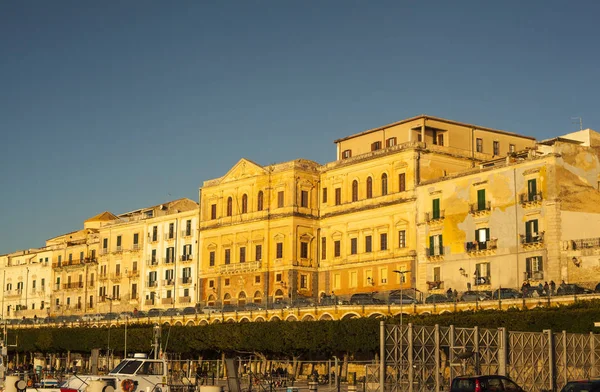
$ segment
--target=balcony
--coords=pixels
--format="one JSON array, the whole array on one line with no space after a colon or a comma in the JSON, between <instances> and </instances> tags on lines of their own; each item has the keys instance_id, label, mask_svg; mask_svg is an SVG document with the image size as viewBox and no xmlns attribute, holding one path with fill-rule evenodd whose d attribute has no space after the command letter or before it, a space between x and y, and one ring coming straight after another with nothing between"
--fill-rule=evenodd
<instances>
[{"instance_id":1,"label":"balcony","mask_svg":"<svg viewBox=\"0 0 600 392\"><path fill-rule=\"evenodd\" d=\"M149 257L146 261L147 266L150 267L157 267L159 264L158 258L154 257Z\"/></svg>"},{"instance_id":2,"label":"balcony","mask_svg":"<svg viewBox=\"0 0 600 392\"><path fill-rule=\"evenodd\" d=\"M67 290L72 289L80 289L84 287L83 282L71 282L63 284L63 289Z\"/></svg>"},{"instance_id":3,"label":"balcony","mask_svg":"<svg viewBox=\"0 0 600 392\"><path fill-rule=\"evenodd\" d=\"M164 236L164 240L167 241L171 241L175 239L175 237L174 232L170 233L165 233Z\"/></svg>"},{"instance_id":4,"label":"balcony","mask_svg":"<svg viewBox=\"0 0 600 392\"><path fill-rule=\"evenodd\" d=\"M538 204L543 200L542 193L540 192L535 193L531 193L527 192L529 193L523 193L519 195L519 200L521 205L526 206Z\"/></svg>"},{"instance_id":5,"label":"balcony","mask_svg":"<svg viewBox=\"0 0 600 392\"><path fill-rule=\"evenodd\" d=\"M476 203L470 204L469 209L470 214L475 215L483 215L489 213L491 210L491 203L492 202L489 201L482 203Z\"/></svg>"},{"instance_id":6,"label":"balcony","mask_svg":"<svg viewBox=\"0 0 600 392\"><path fill-rule=\"evenodd\" d=\"M4 295L7 297L17 297L22 295L22 289L15 289L13 290L7 290Z\"/></svg>"},{"instance_id":7,"label":"balcony","mask_svg":"<svg viewBox=\"0 0 600 392\"><path fill-rule=\"evenodd\" d=\"M97 302L100 303L104 303L108 301L107 298L109 297L105 295L100 295L102 296L98 296Z\"/></svg>"},{"instance_id":8,"label":"balcony","mask_svg":"<svg viewBox=\"0 0 600 392\"><path fill-rule=\"evenodd\" d=\"M144 305L151 306L155 304L155 301L152 299L147 299L144 301Z\"/></svg>"},{"instance_id":9,"label":"balcony","mask_svg":"<svg viewBox=\"0 0 600 392\"><path fill-rule=\"evenodd\" d=\"M139 277L140 273L140 271L136 269L137 270L132 270L127 272L128 279L129 278L135 278Z\"/></svg>"},{"instance_id":10,"label":"balcony","mask_svg":"<svg viewBox=\"0 0 600 392\"><path fill-rule=\"evenodd\" d=\"M427 257L430 258L436 257L440 257L444 255L444 250L443 246L436 246L438 247L429 248L425 248L426 254Z\"/></svg>"},{"instance_id":11,"label":"balcony","mask_svg":"<svg viewBox=\"0 0 600 392\"><path fill-rule=\"evenodd\" d=\"M181 277L183 278L179 278L179 284L185 285L187 284L191 284L192 282L192 277Z\"/></svg>"},{"instance_id":12,"label":"balcony","mask_svg":"<svg viewBox=\"0 0 600 392\"><path fill-rule=\"evenodd\" d=\"M119 272L113 272L115 273L111 273L110 279L113 281L120 281L122 279L123 275Z\"/></svg>"},{"instance_id":13,"label":"balcony","mask_svg":"<svg viewBox=\"0 0 600 392\"><path fill-rule=\"evenodd\" d=\"M99 252L100 256L104 256L108 254L109 252L108 253L108 248L101 248Z\"/></svg>"},{"instance_id":14,"label":"balcony","mask_svg":"<svg viewBox=\"0 0 600 392\"><path fill-rule=\"evenodd\" d=\"M174 284L174 280L172 279L166 279L162 281L162 285L165 286L173 286Z\"/></svg>"},{"instance_id":15,"label":"balcony","mask_svg":"<svg viewBox=\"0 0 600 392\"><path fill-rule=\"evenodd\" d=\"M163 257L162 262L163 260L163 264L173 264L174 262L174 258L170 257Z\"/></svg>"},{"instance_id":16,"label":"balcony","mask_svg":"<svg viewBox=\"0 0 600 392\"><path fill-rule=\"evenodd\" d=\"M544 279L544 275L543 271L528 271L524 272L524 280L531 280L540 281Z\"/></svg>"},{"instance_id":17,"label":"balcony","mask_svg":"<svg viewBox=\"0 0 600 392\"><path fill-rule=\"evenodd\" d=\"M261 266L261 261L252 261L254 262L249 262L233 264L227 264L219 266L219 273L229 274L247 272L251 272L260 270Z\"/></svg>"},{"instance_id":18,"label":"balcony","mask_svg":"<svg viewBox=\"0 0 600 392\"><path fill-rule=\"evenodd\" d=\"M138 294L133 294L128 296L128 301L131 302L139 302L139 298Z\"/></svg>"},{"instance_id":19,"label":"balcony","mask_svg":"<svg viewBox=\"0 0 600 392\"><path fill-rule=\"evenodd\" d=\"M428 213L425 213L425 221L428 223L434 223L441 222L445 217L445 210L439 210L441 211L436 211Z\"/></svg>"},{"instance_id":20,"label":"balcony","mask_svg":"<svg viewBox=\"0 0 600 392\"><path fill-rule=\"evenodd\" d=\"M98 276L98 280L103 281L108 280L108 274L106 273L99 273Z\"/></svg>"},{"instance_id":21,"label":"balcony","mask_svg":"<svg viewBox=\"0 0 600 392\"><path fill-rule=\"evenodd\" d=\"M475 276L473 280L474 280L474 286L487 286L491 285L491 277L489 276Z\"/></svg>"},{"instance_id":22,"label":"balcony","mask_svg":"<svg viewBox=\"0 0 600 392\"><path fill-rule=\"evenodd\" d=\"M192 231L191 229L189 230L182 230L181 233L181 237L191 237L192 235Z\"/></svg>"},{"instance_id":23,"label":"balcony","mask_svg":"<svg viewBox=\"0 0 600 392\"><path fill-rule=\"evenodd\" d=\"M137 251L141 250L141 245L139 244L133 244L133 245L131 249L133 251Z\"/></svg>"},{"instance_id":24,"label":"balcony","mask_svg":"<svg viewBox=\"0 0 600 392\"><path fill-rule=\"evenodd\" d=\"M178 298L178 303L183 304L189 304L191 301L191 297L189 296L182 296Z\"/></svg>"},{"instance_id":25,"label":"balcony","mask_svg":"<svg viewBox=\"0 0 600 392\"><path fill-rule=\"evenodd\" d=\"M150 235L148 240L149 240L150 243L155 243L159 241L160 237L157 233L156 235Z\"/></svg>"},{"instance_id":26,"label":"balcony","mask_svg":"<svg viewBox=\"0 0 600 392\"><path fill-rule=\"evenodd\" d=\"M99 260L95 257L86 257L84 260L85 263L97 263L98 261Z\"/></svg>"},{"instance_id":27,"label":"balcony","mask_svg":"<svg viewBox=\"0 0 600 392\"><path fill-rule=\"evenodd\" d=\"M544 233L546 232L541 232L539 233L534 233L526 235L520 235L522 245L527 248L536 247L543 245L544 241Z\"/></svg>"},{"instance_id":28,"label":"balcony","mask_svg":"<svg viewBox=\"0 0 600 392\"><path fill-rule=\"evenodd\" d=\"M173 304L173 299L172 297L170 298L165 298L161 299L161 304L165 305L169 305Z\"/></svg>"},{"instance_id":29,"label":"balcony","mask_svg":"<svg viewBox=\"0 0 600 392\"><path fill-rule=\"evenodd\" d=\"M575 240L571 241L572 248L573 250L577 250L593 248L599 248L600 246L600 238L588 238L590 239L585 239Z\"/></svg>"},{"instance_id":30,"label":"balcony","mask_svg":"<svg viewBox=\"0 0 600 392\"><path fill-rule=\"evenodd\" d=\"M444 282L439 280L435 280L433 281L427 281L428 288L430 291L433 290L439 290L444 288Z\"/></svg>"},{"instance_id":31,"label":"balcony","mask_svg":"<svg viewBox=\"0 0 600 392\"><path fill-rule=\"evenodd\" d=\"M191 254L187 254L189 255L181 255L180 257L180 261L183 262L187 262L192 261L193 257Z\"/></svg>"},{"instance_id":32,"label":"balcony","mask_svg":"<svg viewBox=\"0 0 600 392\"><path fill-rule=\"evenodd\" d=\"M472 241L474 242L466 242L465 245L466 252L470 255L476 255L487 254L491 251L497 249L497 245L498 239L491 239L484 242Z\"/></svg>"},{"instance_id":33,"label":"balcony","mask_svg":"<svg viewBox=\"0 0 600 392\"><path fill-rule=\"evenodd\" d=\"M89 288L94 288L95 286L95 281L93 280L91 280L87 282L88 289Z\"/></svg>"},{"instance_id":34,"label":"balcony","mask_svg":"<svg viewBox=\"0 0 600 392\"><path fill-rule=\"evenodd\" d=\"M154 287L158 287L158 281L146 281L146 287L150 288Z\"/></svg>"},{"instance_id":35,"label":"balcony","mask_svg":"<svg viewBox=\"0 0 600 392\"><path fill-rule=\"evenodd\" d=\"M112 253L119 253L123 252L123 247L121 246L116 246L114 252Z\"/></svg>"}]
</instances>

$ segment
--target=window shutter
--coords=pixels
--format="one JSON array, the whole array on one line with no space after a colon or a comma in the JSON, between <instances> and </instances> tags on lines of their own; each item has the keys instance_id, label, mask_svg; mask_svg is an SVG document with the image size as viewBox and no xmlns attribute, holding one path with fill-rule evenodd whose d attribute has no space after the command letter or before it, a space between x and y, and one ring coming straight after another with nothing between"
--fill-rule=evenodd
<instances>
[{"instance_id":1,"label":"window shutter","mask_svg":"<svg viewBox=\"0 0 600 392\"><path fill-rule=\"evenodd\" d=\"M528 276L530 276L532 268L532 260L533 259L530 258L526 259L526 272Z\"/></svg>"},{"instance_id":2,"label":"window shutter","mask_svg":"<svg viewBox=\"0 0 600 392\"><path fill-rule=\"evenodd\" d=\"M481 189L477 191L478 206L478 210L484 210L485 208L486 201L485 198L485 189Z\"/></svg>"},{"instance_id":3,"label":"window shutter","mask_svg":"<svg viewBox=\"0 0 600 392\"><path fill-rule=\"evenodd\" d=\"M439 236L439 240L440 254L443 254L443 249L444 249L443 245L443 241L441 233Z\"/></svg>"},{"instance_id":4,"label":"window shutter","mask_svg":"<svg viewBox=\"0 0 600 392\"><path fill-rule=\"evenodd\" d=\"M434 237L432 236L429 237L430 246L430 250L429 254L432 255L434 254Z\"/></svg>"},{"instance_id":5,"label":"window shutter","mask_svg":"<svg viewBox=\"0 0 600 392\"><path fill-rule=\"evenodd\" d=\"M527 221L526 224L526 239L528 240L530 239L532 234L532 230L531 230L533 225L532 222L534 221Z\"/></svg>"},{"instance_id":6,"label":"window shutter","mask_svg":"<svg viewBox=\"0 0 600 392\"><path fill-rule=\"evenodd\" d=\"M490 229L488 228L485 229L486 233L486 241L490 241L491 237L490 236Z\"/></svg>"}]
</instances>

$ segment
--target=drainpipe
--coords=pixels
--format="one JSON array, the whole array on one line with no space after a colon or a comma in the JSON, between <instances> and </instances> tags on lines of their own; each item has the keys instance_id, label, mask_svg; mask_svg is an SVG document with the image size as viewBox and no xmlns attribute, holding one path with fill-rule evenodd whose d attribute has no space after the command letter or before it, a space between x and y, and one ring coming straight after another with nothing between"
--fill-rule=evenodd
<instances>
[{"instance_id":1,"label":"drainpipe","mask_svg":"<svg viewBox=\"0 0 600 392\"><path fill-rule=\"evenodd\" d=\"M516 267L517 279L517 285L520 281L519 276L519 264L520 242L519 232L518 209L518 196L516 180L516 168L514 168L513 171L514 190L515 208L515 227L516 231L515 236L517 244L516 245L516 250L515 255L517 263ZM499 296L500 298L500 293Z\"/></svg>"}]
</instances>

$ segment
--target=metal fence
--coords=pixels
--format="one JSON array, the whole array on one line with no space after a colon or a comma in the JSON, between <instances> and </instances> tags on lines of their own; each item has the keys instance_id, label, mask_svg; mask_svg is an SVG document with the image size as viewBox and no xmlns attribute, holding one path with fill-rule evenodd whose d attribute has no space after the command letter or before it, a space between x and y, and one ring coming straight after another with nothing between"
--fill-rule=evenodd
<instances>
[{"instance_id":1,"label":"metal fence","mask_svg":"<svg viewBox=\"0 0 600 392\"><path fill-rule=\"evenodd\" d=\"M559 390L568 380L598 377L600 373L600 335L586 334L555 333L549 330L537 333L508 331L504 328L492 329L444 327L437 326L388 325L381 323L381 363L373 373L378 374L378 383L372 382L368 392L383 388L387 392L436 392L449 390L451 380L458 375L497 374L509 376L526 390L534 392Z\"/></svg>"}]
</instances>

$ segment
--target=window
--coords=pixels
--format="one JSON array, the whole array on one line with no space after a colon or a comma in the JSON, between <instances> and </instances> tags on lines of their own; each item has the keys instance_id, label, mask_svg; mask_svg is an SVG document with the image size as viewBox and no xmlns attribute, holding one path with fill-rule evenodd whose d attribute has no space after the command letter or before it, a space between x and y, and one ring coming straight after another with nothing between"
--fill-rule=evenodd
<instances>
[{"instance_id":1,"label":"window","mask_svg":"<svg viewBox=\"0 0 600 392\"><path fill-rule=\"evenodd\" d=\"M191 226L192 222L191 220L187 220L186 223L185 236L190 236L191 234Z\"/></svg>"},{"instance_id":2,"label":"window","mask_svg":"<svg viewBox=\"0 0 600 392\"><path fill-rule=\"evenodd\" d=\"M225 263L226 265L230 264L231 260L231 250L229 249L225 249Z\"/></svg>"},{"instance_id":3,"label":"window","mask_svg":"<svg viewBox=\"0 0 600 392\"><path fill-rule=\"evenodd\" d=\"M300 276L300 288L303 289L307 289L308 287L308 276L303 274L301 275Z\"/></svg>"},{"instance_id":4,"label":"window","mask_svg":"<svg viewBox=\"0 0 600 392\"><path fill-rule=\"evenodd\" d=\"M284 191L279 191L278 194L278 208L280 208L284 207Z\"/></svg>"},{"instance_id":5,"label":"window","mask_svg":"<svg viewBox=\"0 0 600 392\"><path fill-rule=\"evenodd\" d=\"M211 219L213 219L213 220L217 218L217 206L216 204L212 204L211 207Z\"/></svg>"},{"instance_id":6,"label":"window","mask_svg":"<svg viewBox=\"0 0 600 392\"><path fill-rule=\"evenodd\" d=\"M475 230L475 241L478 249L480 250L487 249L488 242L490 239L490 229L488 228L483 228Z\"/></svg>"},{"instance_id":7,"label":"window","mask_svg":"<svg viewBox=\"0 0 600 392\"><path fill-rule=\"evenodd\" d=\"M224 281L224 286L229 286L230 284L230 280L229 278L225 278Z\"/></svg>"},{"instance_id":8,"label":"window","mask_svg":"<svg viewBox=\"0 0 600 392\"><path fill-rule=\"evenodd\" d=\"M170 239L174 238L174 223L169 223L169 225L168 238Z\"/></svg>"},{"instance_id":9,"label":"window","mask_svg":"<svg viewBox=\"0 0 600 392\"><path fill-rule=\"evenodd\" d=\"M92 250L91 251L91 257L92 261L95 261L96 257L96 250L94 249ZM46 257L46 261L47 263L47 259Z\"/></svg>"},{"instance_id":10,"label":"window","mask_svg":"<svg viewBox=\"0 0 600 392\"><path fill-rule=\"evenodd\" d=\"M405 179L406 177L405 173L400 173L399 176L399 192L402 192L406 190L406 183Z\"/></svg>"},{"instance_id":11,"label":"window","mask_svg":"<svg viewBox=\"0 0 600 392\"><path fill-rule=\"evenodd\" d=\"M326 260L327 256L327 252L326 248L327 242L326 237L322 237L321 240L321 258L322 260Z\"/></svg>"},{"instance_id":12,"label":"window","mask_svg":"<svg viewBox=\"0 0 600 392\"><path fill-rule=\"evenodd\" d=\"M497 156L500 155L500 146L498 141L493 141L493 154Z\"/></svg>"},{"instance_id":13,"label":"window","mask_svg":"<svg viewBox=\"0 0 600 392\"><path fill-rule=\"evenodd\" d=\"M71 252L68 256L68 259L69 263L72 262L72 254Z\"/></svg>"},{"instance_id":14,"label":"window","mask_svg":"<svg viewBox=\"0 0 600 392\"><path fill-rule=\"evenodd\" d=\"M489 263L477 263L476 265L475 276L475 285L479 285L490 284L490 267Z\"/></svg>"},{"instance_id":15,"label":"window","mask_svg":"<svg viewBox=\"0 0 600 392\"><path fill-rule=\"evenodd\" d=\"M543 261L542 256L537 256L533 257L526 258L526 270L527 278L536 280L543 279Z\"/></svg>"},{"instance_id":16,"label":"window","mask_svg":"<svg viewBox=\"0 0 600 392\"><path fill-rule=\"evenodd\" d=\"M444 146L444 135L442 134L438 134L437 137L437 144L440 146Z\"/></svg>"},{"instance_id":17,"label":"window","mask_svg":"<svg viewBox=\"0 0 600 392\"><path fill-rule=\"evenodd\" d=\"M322 201L323 203L327 203L327 188L322 188Z\"/></svg>"},{"instance_id":18,"label":"window","mask_svg":"<svg viewBox=\"0 0 600 392\"><path fill-rule=\"evenodd\" d=\"M365 252L369 253L372 252L372 237L373 236L369 235L365 237Z\"/></svg>"},{"instance_id":19,"label":"window","mask_svg":"<svg viewBox=\"0 0 600 392\"><path fill-rule=\"evenodd\" d=\"M381 195L387 195L388 191L388 187L387 178L388 178L386 173L383 173L381 177Z\"/></svg>"},{"instance_id":20,"label":"window","mask_svg":"<svg viewBox=\"0 0 600 392\"><path fill-rule=\"evenodd\" d=\"M341 205L341 188L335 188L335 205Z\"/></svg>"},{"instance_id":21,"label":"window","mask_svg":"<svg viewBox=\"0 0 600 392\"><path fill-rule=\"evenodd\" d=\"M482 211L486 209L486 194L485 189L481 189L477 190L477 207L478 211Z\"/></svg>"},{"instance_id":22,"label":"window","mask_svg":"<svg viewBox=\"0 0 600 392\"><path fill-rule=\"evenodd\" d=\"M346 159L351 157L352 155L351 150L344 150L342 153L342 159Z\"/></svg>"},{"instance_id":23,"label":"window","mask_svg":"<svg viewBox=\"0 0 600 392\"><path fill-rule=\"evenodd\" d=\"M173 262L174 260L174 247L169 247L167 248L166 249L166 262L169 263Z\"/></svg>"},{"instance_id":24,"label":"window","mask_svg":"<svg viewBox=\"0 0 600 392\"><path fill-rule=\"evenodd\" d=\"M302 190L301 193L301 207L307 208L308 206L308 191Z\"/></svg>"},{"instance_id":25,"label":"window","mask_svg":"<svg viewBox=\"0 0 600 392\"><path fill-rule=\"evenodd\" d=\"M509 144L509 151L510 153L514 153L516 150L516 148L514 144Z\"/></svg>"},{"instance_id":26,"label":"window","mask_svg":"<svg viewBox=\"0 0 600 392\"><path fill-rule=\"evenodd\" d=\"M534 220L530 220L526 222L526 231L525 242L528 243L538 242L539 238L538 225L538 221L539 220L535 219Z\"/></svg>"},{"instance_id":27,"label":"window","mask_svg":"<svg viewBox=\"0 0 600 392\"><path fill-rule=\"evenodd\" d=\"M282 242L278 242L277 244L276 242L276 258L279 259L283 258L283 244Z\"/></svg>"},{"instance_id":28,"label":"window","mask_svg":"<svg viewBox=\"0 0 600 392\"><path fill-rule=\"evenodd\" d=\"M301 242L300 245L300 257L303 259L307 259L308 257L308 242Z\"/></svg>"},{"instance_id":29,"label":"window","mask_svg":"<svg viewBox=\"0 0 600 392\"><path fill-rule=\"evenodd\" d=\"M439 219L440 217L440 199L438 198L432 200L432 219Z\"/></svg>"},{"instance_id":30,"label":"window","mask_svg":"<svg viewBox=\"0 0 600 392\"><path fill-rule=\"evenodd\" d=\"M227 208L226 215L228 216L232 216L233 204L232 197L228 197L227 202Z\"/></svg>"},{"instance_id":31,"label":"window","mask_svg":"<svg viewBox=\"0 0 600 392\"><path fill-rule=\"evenodd\" d=\"M133 238L133 242L134 248L137 248L137 245L139 245L139 233L134 233Z\"/></svg>"},{"instance_id":32,"label":"window","mask_svg":"<svg viewBox=\"0 0 600 392\"><path fill-rule=\"evenodd\" d=\"M104 238L103 241L103 249L105 249L105 251L108 247L108 238Z\"/></svg>"},{"instance_id":33,"label":"window","mask_svg":"<svg viewBox=\"0 0 600 392\"><path fill-rule=\"evenodd\" d=\"M536 179L529 179L528 182L528 201L534 201L536 200L537 190L537 186Z\"/></svg>"},{"instance_id":34,"label":"window","mask_svg":"<svg viewBox=\"0 0 600 392\"><path fill-rule=\"evenodd\" d=\"M349 281L349 287L350 287L354 288L358 286L358 274L356 271L352 271L350 272Z\"/></svg>"},{"instance_id":35,"label":"window","mask_svg":"<svg viewBox=\"0 0 600 392\"><path fill-rule=\"evenodd\" d=\"M260 275L256 275L255 278L255 284L259 284L261 280L261 279Z\"/></svg>"},{"instance_id":36,"label":"window","mask_svg":"<svg viewBox=\"0 0 600 392\"><path fill-rule=\"evenodd\" d=\"M423 134L419 133L417 135L417 140L418 142L422 142L422 135Z\"/></svg>"},{"instance_id":37,"label":"window","mask_svg":"<svg viewBox=\"0 0 600 392\"><path fill-rule=\"evenodd\" d=\"M152 231L152 241L154 242L158 241L158 226L153 226Z\"/></svg>"},{"instance_id":38,"label":"window","mask_svg":"<svg viewBox=\"0 0 600 392\"><path fill-rule=\"evenodd\" d=\"M137 290L137 283L133 283L131 286L131 299L137 299L138 295Z\"/></svg>"},{"instance_id":39,"label":"window","mask_svg":"<svg viewBox=\"0 0 600 392\"><path fill-rule=\"evenodd\" d=\"M264 207L264 195L263 191L259 191L258 193L257 202L257 209L258 211L262 211Z\"/></svg>"},{"instance_id":40,"label":"window","mask_svg":"<svg viewBox=\"0 0 600 392\"><path fill-rule=\"evenodd\" d=\"M239 261L240 263L244 263L246 260L246 247L240 247L239 250Z\"/></svg>"},{"instance_id":41,"label":"window","mask_svg":"<svg viewBox=\"0 0 600 392\"><path fill-rule=\"evenodd\" d=\"M213 280L209 280L208 284L209 288L214 288L215 286L215 281Z\"/></svg>"},{"instance_id":42,"label":"window","mask_svg":"<svg viewBox=\"0 0 600 392\"><path fill-rule=\"evenodd\" d=\"M261 261L262 259L262 246L263 245L259 244L255 246L255 260L257 261Z\"/></svg>"},{"instance_id":43,"label":"window","mask_svg":"<svg viewBox=\"0 0 600 392\"><path fill-rule=\"evenodd\" d=\"M242 199L242 213L247 213L248 211L248 198L247 194L243 194Z\"/></svg>"},{"instance_id":44,"label":"window","mask_svg":"<svg viewBox=\"0 0 600 392\"><path fill-rule=\"evenodd\" d=\"M82 251L80 252L80 256L79 258L80 262L83 262L84 256L84 252Z\"/></svg>"},{"instance_id":45,"label":"window","mask_svg":"<svg viewBox=\"0 0 600 392\"><path fill-rule=\"evenodd\" d=\"M58 258L58 265L60 266L62 263L62 255L59 255Z\"/></svg>"},{"instance_id":46,"label":"window","mask_svg":"<svg viewBox=\"0 0 600 392\"><path fill-rule=\"evenodd\" d=\"M358 200L358 181L356 180L354 180L352 184L352 201L354 202Z\"/></svg>"},{"instance_id":47,"label":"window","mask_svg":"<svg viewBox=\"0 0 600 392\"><path fill-rule=\"evenodd\" d=\"M357 250L357 238L351 238L350 243L351 241L351 247L350 254L355 255L358 253Z\"/></svg>"},{"instance_id":48,"label":"window","mask_svg":"<svg viewBox=\"0 0 600 392\"><path fill-rule=\"evenodd\" d=\"M380 236L380 250L387 250L387 233L381 233Z\"/></svg>"},{"instance_id":49,"label":"window","mask_svg":"<svg viewBox=\"0 0 600 392\"><path fill-rule=\"evenodd\" d=\"M443 249L443 244L442 235L440 234L438 235L433 235L429 237L429 243L430 247L429 249L428 256L437 256L442 255L444 254Z\"/></svg>"},{"instance_id":50,"label":"window","mask_svg":"<svg viewBox=\"0 0 600 392\"><path fill-rule=\"evenodd\" d=\"M113 300L119 300L120 298L120 286L118 285L114 285L112 289L112 296Z\"/></svg>"},{"instance_id":51,"label":"window","mask_svg":"<svg viewBox=\"0 0 600 392\"><path fill-rule=\"evenodd\" d=\"M341 274L337 273L333 275L333 288L336 289L336 290L341 288Z\"/></svg>"},{"instance_id":52,"label":"window","mask_svg":"<svg viewBox=\"0 0 600 392\"><path fill-rule=\"evenodd\" d=\"M397 138L395 137L391 137L386 140L386 147L391 147L396 145L397 143Z\"/></svg>"},{"instance_id":53,"label":"window","mask_svg":"<svg viewBox=\"0 0 600 392\"><path fill-rule=\"evenodd\" d=\"M336 240L335 242L334 240L334 257L340 257L341 255L341 242L340 240Z\"/></svg>"},{"instance_id":54,"label":"window","mask_svg":"<svg viewBox=\"0 0 600 392\"><path fill-rule=\"evenodd\" d=\"M156 249L152 249L151 252L151 264L154 265L157 263L157 251Z\"/></svg>"},{"instance_id":55,"label":"window","mask_svg":"<svg viewBox=\"0 0 600 392\"><path fill-rule=\"evenodd\" d=\"M398 231L398 241L399 239L398 246L400 248L405 248L406 246L406 232L405 230L402 230Z\"/></svg>"},{"instance_id":56,"label":"window","mask_svg":"<svg viewBox=\"0 0 600 392\"><path fill-rule=\"evenodd\" d=\"M483 151L483 140L481 138L477 138L476 141L476 152L482 153Z\"/></svg>"},{"instance_id":57,"label":"window","mask_svg":"<svg viewBox=\"0 0 600 392\"><path fill-rule=\"evenodd\" d=\"M381 141L377 141L371 144L371 151L381 150Z\"/></svg>"},{"instance_id":58,"label":"window","mask_svg":"<svg viewBox=\"0 0 600 392\"><path fill-rule=\"evenodd\" d=\"M366 197L368 198L372 198L372 178L370 177L367 178L366 189Z\"/></svg>"}]
</instances>

